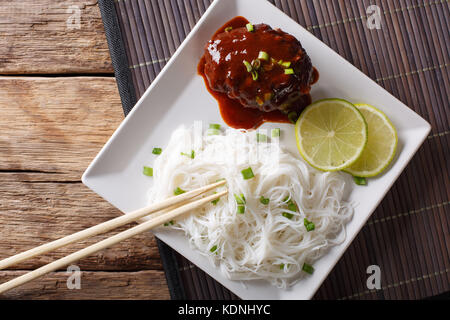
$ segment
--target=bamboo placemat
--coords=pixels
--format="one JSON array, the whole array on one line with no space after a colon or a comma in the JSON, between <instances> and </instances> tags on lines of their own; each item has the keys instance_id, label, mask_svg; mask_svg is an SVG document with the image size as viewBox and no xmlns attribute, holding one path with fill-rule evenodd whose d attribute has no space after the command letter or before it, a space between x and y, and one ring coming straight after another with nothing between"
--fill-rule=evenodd
<instances>
[{"instance_id":1,"label":"bamboo placemat","mask_svg":"<svg viewBox=\"0 0 450 320\"><path fill-rule=\"evenodd\" d=\"M449 182L449 93L450 13L449 0L290 0L269 0L342 56L431 123L432 132L422 147L318 291L314 299L420 299L450 291ZM118 84L126 112L134 105L135 99L142 95L213 0L115 0L113 5L109 0L99 0L116 73L120 75ZM173 298L202 299L236 299L238 298L184 258L161 244L160 249ZM379 265L382 277L380 290L368 290L366 268L371 265ZM367 28L367 8L374 3L381 9L381 30Z\"/></svg>"}]
</instances>

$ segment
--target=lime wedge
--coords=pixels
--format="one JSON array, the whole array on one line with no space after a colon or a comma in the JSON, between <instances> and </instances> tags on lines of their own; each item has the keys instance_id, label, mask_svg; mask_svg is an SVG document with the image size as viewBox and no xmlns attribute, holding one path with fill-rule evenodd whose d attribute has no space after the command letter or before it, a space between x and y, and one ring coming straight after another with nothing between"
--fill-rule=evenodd
<instances>
[{"instance_id":1,"label":"lime wedge","mask_svg":"<svg viewBox=\"0 0 450 320\"><path fill-rule=\"evenodd\" d=\"M396 129L384 113L372 106L365 104L357 104L356 106L364 116L368 125L368 143L361 156L355 163L345 170L347 172L354 176L363 177L372 177L377 175L384 171L391 162L394 157L396 151L398 139Z\"/></svg>"},{"instance_id":2,"label":"lime wedge","mask_svg":"<svg viewBox=\"0 0 450 320\"><path fill-rule=\"evenodd\" d=\"M316 102L308 107L303 111L296 124L295 128L297 144L298 149L303 158L312 166L320 170L327 171L338 171L349 167L360 157L366 145L368 137L366 121L359 110L352 104L347 101L339 99L327 99Z\"/></svg>"}]
</instances>

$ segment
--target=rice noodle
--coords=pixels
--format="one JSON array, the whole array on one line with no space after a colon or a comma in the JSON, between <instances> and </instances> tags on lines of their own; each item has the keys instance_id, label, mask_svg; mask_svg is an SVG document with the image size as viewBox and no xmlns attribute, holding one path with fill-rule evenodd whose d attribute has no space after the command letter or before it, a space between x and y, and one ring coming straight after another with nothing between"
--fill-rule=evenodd
<instances>
[{"instance_id":1,"label":"rice noodle","mask_svg":"<svg viewBox=\"0 0 450 320\"><path fill-rule=\"evenodd\" d=\"M346 183L342 175L338 173L323 173L312 168L301 160L280 148L276 140L265 143L257 142L254 131L228 129L226 134L209 136L205 134L195 135L198 129L182 127L174 132L168 145L156 159L154 165L154 185L149 191L149 203L157 202L171 196L177 187L187 191L212 183L222 178L226 179L229 192L228 197L222 197L216 205L210 204L174 224L170 227L183 231L189 240L190 244L215 265L230 279L237 280L266 279L278 287L285 288L293 284L307 274L301 271L304 263L312 264L332 246L341 243L345 238L345 225L353 213L353 206L343 200ZM237 214L237 204L233 194L244 194L246 201L245 214ZM244 181L241 171L251 166L255 177ZM286 197L290 198L298 206L298 212L287 210ZM304 217L315 224L315 230L308 232L304 224ZM266 206L260 202L261 195L271 200ZM194 159L180 153L190 154L192 149L196 152ZM283 215L284 211L294 215L292 220Z\"/></svg>"}]
</instances>

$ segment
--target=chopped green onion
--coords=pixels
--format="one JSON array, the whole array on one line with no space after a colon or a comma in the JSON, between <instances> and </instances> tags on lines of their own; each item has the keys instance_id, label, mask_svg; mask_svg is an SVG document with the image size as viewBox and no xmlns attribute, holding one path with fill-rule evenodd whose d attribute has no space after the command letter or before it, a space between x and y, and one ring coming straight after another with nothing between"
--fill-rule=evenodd
<instances>
[{"instance_id":1,"label":"chopped green onion","mask_svg":"<svg viewBox=\"0 0 450 320\"><path fill-rule=\"evenodd\" d=\"M285 264L280 264L280 270L283 270L285 266Z\"/></svg>"},{"instance_id":2,"label":"chopped green onion","mask_svg":"<svg viewBox=\"0 0 450 320\"><path fill-rule=\"evenodd\" d=\"M289 69L285 69L285 74L290 75L290 74L294 74L294 70L291 68L287 68Z\"/></svg>"},{"instance_id":3,"label":"chopped green onion","mask_svg":"<svg viewBox=\"0 0 450 320\"><path fill-rule=\"evenodd\" d=\"M250 23L249 22L246 26L248 31L251 32L255 31L254 30L254 26Z\"/></svg>"},{"instance_id":4,"label":"chopped green onion","mask_svg":"<svg viewBox=\"0 0 450 320\"><path fill-rule=\"evenodd\" d=\"M314 268L310 265L306 263L305 262L302 268L303 271L309 274L313 274L314 270Z\"/></svg>"},{"instance_id":5,"label":"chopped green onion","mask_svg":"<svg viewBox=\"0 0 450 320\"><path fill-rule=\"evenodd\" d=\"M162 153L162 149L160 148L153 148L152 153L156 155L158 155Z\"/></svg>"},{"instance_id":6,"label":"chopped green onion","mask_svg":"<svg viewBox=\"0 0 450 320\"><path fill-rule=\"evenodd\" d=\"M251 167L248 168L241 171L241 172L243 176L244 180L248 180L252 178L254 178L254 174Z\"/></svg>"},{"instance_id":7,"label":"chopped green onion","mask_svg":"<svg viewBox=\"0 0 450 320\"><path fill-rule=\"evenodd\" d=\"M238 195L234 194L234 196L238 205L244 205L246 204L246 200L244 195L242 194Z\"/></svg>"},{"instance_id":8,"label":"chopped green onion","mask_svg":"<svg viewBox=\"0 0 450 320\"><path fill-rule=\"evenodd\" d=\"M180 195L186 192L187 191L182 190L181 188L177 187L174 191L174 195Z\"/></svg>"},{"instance_id":9,"label":"chopped green onion","mask_svg":"<svg viewBox=\"0 0 450 320\"><path fill-rule=\"evenodd\" d=\"M298 208L297 208L296 204L291 201L290 201L288 205L288 210L292 211L297 212Z\"/></svg>"},{"instance_id":10,"label":"chopped green onion","mask_svg":"<svg viewBox=\"0 0 450 320\"><path fill-rule=\"evenodd\" d=\"M239 214L244 214L245 212L245 207L244 205L240 205L236 208L238 209L237 212Z\"/></svg>"},{"instance_id":11,"label":"chopped green onion","mask_svg":"<svg viewBox=\"0 0 450 320\"><path fill-rule=\"evenodd\" d=\"M256 81L258 80L259 76L257 71L253 71L251 72L252 78L255 82Z\"/></svg>"},{"instance_id":12,"label":"chopped green onion","mask_svg":"<svg viewBox=\"0 0 450 320\"><path fill-rule=\"evenodd\" d=\"M225 32L229 32L234 28L230 26L225 28Z\"/></svg>"},{"instance_id":13,"label":"chopped green onion","mask_svg":"<svg viewBox=\"0 0 450 320\"><path fill-rule=\"evenodd\" d=\"M220 133L220 130L214 129L208 129L207 131L207 135L210 136L216 135L220 135L221 131Z\"/></svg>"},{"instance_id":14,"label":"chopped green onion","mask_svg":"<svg viewBox=\"0 0 450 320\"><path fill-rule=\"evenodd\" d=\"M258 56L258 60L259 59L267 61L269 60L269 56L268 53L264 52L265 51L260 51Z\"/></svg>"},{"instance_id":15,"label":"chopped green onion","mask_svg":"<svg viewBox=\"0 0 450 320\"><path fill-rule=\"evenodd\" d=\"M174 225L175 221L174 223L174 220L170 220L169 222L165 223L164 222L164 226Z\"/></svg>"},{"instance_id":16,"label":"chopped green onion","mask_svg":"<svg viewBox=\"0 0 450 320\"><path fill-rule=\"evenodd\" d=\"M261 65L261 61L258 59L254 60L253 60L251 64L254 70L258 70L259 69Z\"/></svg>"},{"instance_id":17,"label":"chopped green onion","mask_svg":"<svg viewBox=\"0 0 450 320\"><path fill-rule=\"evenodd\" d=\"M283 199L283 202L287 203L291 201L290 198L290 196L287 196L287 197Z\"/></svg>"},{"instance_id":18,"label":"chopped green onion","mask_svg":"<svg viewBox=\"0 0 450 320\"><path fill-rule=\"evenodd\" d=\"M279 60L278 62L279 66L280 64L281 66L284 61L283 60Z\"/></svg>"},{"instance_id":19,"label":"chopped green onion","mask_svg":"<svg viewBox=\"0 0 450 320\"><path fill-rule=\"evenodd\" d=\"M143 174L150 177L153 177L153 168L145 166L144 166L143 170Z\"/></svg>"},{"instance_id":20,"label":"chopped green onion","mask_svg":"<svg viewBox=\"0 0 450 320\"><path fill-rule=\"evenodd\" d=\"M310 221L305 218L304 219L304 225L306 228L308 232L313 231L315 229L315 225L314 223Z\"/></svg>"},{"instance_id":21,"label":"chopped green onion","mask_svg":"<svg viewBox=\"0 0 450 320\"><path fill-rule=\"evenodd\" d=\"M359 185L367 185L367 179L363 177L353 177L356 184Z\"/></svg>"},{"instance_id":22,"label":"chopped green onion","mask_svg":"<svg viewBox=\"0 0 450 320\"><path fill-rule=\"evenodd\" d=\"M210 124L209 127L209 129L214 129L219 130L221 129L221 125L219 124Z\"/></svg>"},{"instance_id":23,"label":"chopped green onion","mask_svg":"<svg viewBox=\"0 0 450 320\"><path fill-rule=\"evenodd\" d=\"M261 196L260 201L262 204L267 205L269 204L270 200L269 198L265 198L264 196Z\"/></svg>"},{"instance_id":24,"label":"chopped green onion","mask_svg":"<svg viewBox=\"0 0 450 320\"><path fill-rule=\"evenodd\" d=\"M288 114L288 118L291 122L291 123L295 124L297 122L298 116L296 112L294 111L289 113Z\"/></svg>"},{"instance_id":25,"label":"chopped green onion","mask_svg":"<svg viewBox=\"0 0 450 320\"><path fill-rule=\"evenodd\" d=\"M283 212L282 215L287 218L290 219L292 219L294 216L294 214L286 212Z\"/></svg>"},{"instance_id":26,"label":"chopped green onion","mask_svg":"<svg viewBox=\"0 0 450 320\"><path fill-rule=\"evenodd\" d=\"M217 249L218 248L217 245L214 245L210 250L210 252L214 253Z\"/></svg>"},{"instance_id":27,"label":"chopped green onion","mask_svg":"<svg viewBox=\"0 0 450 320\"><path fill-rule=\"evenodd\" d=\"M271 136L275 138L278 137L280 137L281 133L281 132L280 128L274 128L276 129L272 129L271 132Z\"/></svg>"},{"instance_id":28,"label":"chopped green onion","mask_svg":"<svg viewBox=\"0 0 450 320\"><path fill-rule=\"evenodd\" d=\"M282 62L282 64L281 65L286 68L289 68L291 66L291 62L287 61L288 62Z\"/></svg>"},{"instance_id":29,"label":"chopped green onion","mask_svg":"<svg viewBox=\"0 0 450 320\"><path fill-rule=\"evenodd\" d=\"M248 61L244 60L243 63L245 66L247 70L247 72L252 72L253 68L252 66Z\"/></svg>"},{"instance_id":30,"label":"chopped green onion","mask_svg":"<svg viewBox=\"0 0 450 320\"><path fill-rule=\"evenodd\" d=\"M267 142L268 140L268 139L267 135L258 133L256 134L257 142Z\"/></svg>"},{"instance_id":31,"label":"chopped green onion","mask_svg":"<svg viewBox=\"0 0 450 320\"><path fill-rule=\"evenodd\" d=\"M210 202L214 205L217 205L218 201L219 203L220 198L219 198L217 199L216 199ZM214 194L217 194L217 192L214 192Z\"/></svg>"},{"instance_id":32,"label":"chopped green onion","mask_svg":"<svg viewBox=\"0 0 450 320\"><path fill-rule=\"evenodd\" d=\"M181 152L181 155L183 155L191 158L192 159L196 158L195 157L195 152L193 149L190 154L185 153Z\"/></svg>"}]
</instances>

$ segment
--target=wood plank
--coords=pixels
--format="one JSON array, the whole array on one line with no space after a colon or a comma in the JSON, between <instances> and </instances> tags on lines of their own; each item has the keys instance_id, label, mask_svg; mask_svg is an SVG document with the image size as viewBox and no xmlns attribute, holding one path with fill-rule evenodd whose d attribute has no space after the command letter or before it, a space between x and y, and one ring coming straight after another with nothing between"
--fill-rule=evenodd
<instances>
[{"instance_id":1,"label":"wood plank","mask_svg":"<svg viewBox=\"0 0 450 320\"><path fill-rule=\"evenodd\" d=\"M113 77L60 77L56 78L26 77L0 77L0 104L2 108L2 116L0 120L0 170L18 171L29 170L62 174L65 180L80 180L82 173L123 119L123 114L115 80Z\"/></svg>"},{"instance_id":2,"label":"wood plank","mask_svg":"<svg viewBox=\"0 0 450 320\"><path fill-rule=\"evenodd\" d=\"M0 299L17 299L48 300L52 299L65 300L89 300L112 299L124 300L129 299L150 300L157 299L162 300L170 298L163 271L116 272L90 272L81 270L81 276L80 289L67 289L67 282L69 274L65 272L55 272L50 274L0 295ZM0 272L0 283L10 280L25 273L24 271L10 271L6 272Z\"/></svg>"},{"instance_id":3,"label":"wood plank","mask_svg":"<svg viewBox=\"0 0 450 320\"><path fill-rule=\"evenodd\" d=\"M123 116L114 78L85 77L55 78L0 77L0 103L3 113L0 119L0 199L0 258L4 258L46 242L56 239L120 215L121 213L81 184L80 179L82 173L122 120ZM162 269L154 237L149 233L129 240L81 261L79 266L87 270L123 270ZM32 269L106 237L103 235L59 250L47 256L35 258L15 268Z\"/></svg>"},{"instance_id":4,"label":"wood plank","mask_svg":"<svg viewBox=\"0 0 450 320\"><path fill-rule=\"evenodd\" d=\"M52 179L51 175L41 173L37 179L36 174L20 173L1 173L0 198L0 259L5 258L47 242L57 239L113 218L119 216L120 212L80 183L54 182L45 182L46 178ZM114 246L83 259L76 264L85 270L127 270L162 269L161 263L156 242L153 235L148 232L122 242ZM27 270L36 268L126 229L129 225L106 234L97 236L59 249L51 253L31 259L8 269Z\"/></svg>"},{"instance_id":5,"label":"wood plank","mask_svg":"<svg viewBox=\"0 0 450 320\"><path fill-rule=\"evenodd\" d=\"M79 0L75 2L67 0L56 1L50 0L25 0L21 1L0 1L0 74L29 74L88 73L113 73L112 67L100 12L95 0ZM78 15L80 24L77 24Z\"/></svg>"}]
</instances>

